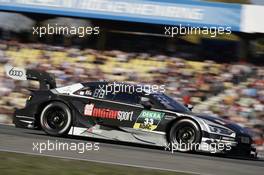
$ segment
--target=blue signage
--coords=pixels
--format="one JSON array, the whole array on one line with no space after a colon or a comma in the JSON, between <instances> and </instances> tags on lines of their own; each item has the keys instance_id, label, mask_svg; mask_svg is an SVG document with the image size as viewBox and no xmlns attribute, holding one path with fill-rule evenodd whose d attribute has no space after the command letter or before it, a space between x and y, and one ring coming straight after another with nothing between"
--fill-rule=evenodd
<instances>
[{"instance_id":1,"label":"blue signage","mask_svg":"<svg viewBox=\"0 0 264 175\"><path fill-rule=\"evenodd\" d=\"M143 0L73 0L44 0L46 1L38 0L0 0L0 10L5 10L23 12L27 12L42 13L60 15L105 19L129 21L170 25L185 25L199 27L231 27L231 30L236 31L240 31L240 27L241 5L229 5L217 3L214 6L213 3L198 3L194 2L184 3L184 1L176 2L169 0L165 1Z\"/></svg>"}]
</instances>

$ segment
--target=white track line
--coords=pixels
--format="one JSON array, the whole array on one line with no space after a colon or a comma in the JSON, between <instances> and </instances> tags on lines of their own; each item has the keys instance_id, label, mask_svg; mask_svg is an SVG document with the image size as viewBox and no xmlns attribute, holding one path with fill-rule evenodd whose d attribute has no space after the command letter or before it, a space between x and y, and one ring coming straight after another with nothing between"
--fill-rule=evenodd
<instances>
[{"instance_id":1,"label":"white track line","mask_svg":"<svg viewBox=\"0 0 264 175\"><path fill-rule=\"evenodd\" d=\"M203 174L204 175L211 175L209 174L201 173L190 171L186 171L170 169L162 168L147 166L135 165L131 164L127 164L115 162L104 161L89 159L78 158L70 157L58 156L46 154L40 154L27 152L17 151L8 150L4 149L0 149L0 151L5 152L17 153L24 154L32 155L37 156L42 156L56 158L66 159L73 160L87 161L91 162L107 164L116 165L132 167L138 168L151 169L153 170L168 171L181 173L185 173L199 175Z\"/></svg>"}]
</instances>

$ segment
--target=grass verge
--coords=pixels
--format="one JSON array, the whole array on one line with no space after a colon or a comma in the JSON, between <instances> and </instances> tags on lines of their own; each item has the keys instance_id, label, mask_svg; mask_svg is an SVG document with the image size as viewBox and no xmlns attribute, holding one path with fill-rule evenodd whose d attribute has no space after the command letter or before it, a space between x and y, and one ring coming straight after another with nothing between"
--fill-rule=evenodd
<instances>
[{"instance_id":1,"label":"grass verge","mask_svg":"<svg viewBox=\"0 0 264 175\"><path fill-rule=\"evenodd\" d=\"M49 174L64 175L140 175L138 174L145 175L189 175L189 174L178 172L174 172L155 170L140 168L126 166L105 164L101 163L97 163L85 161L73 160L60 158L56 158L44 156L30 155L17 153L1 152L0 150L0 174L15 175L45 175Z\"/></svg>"}]
</instances>

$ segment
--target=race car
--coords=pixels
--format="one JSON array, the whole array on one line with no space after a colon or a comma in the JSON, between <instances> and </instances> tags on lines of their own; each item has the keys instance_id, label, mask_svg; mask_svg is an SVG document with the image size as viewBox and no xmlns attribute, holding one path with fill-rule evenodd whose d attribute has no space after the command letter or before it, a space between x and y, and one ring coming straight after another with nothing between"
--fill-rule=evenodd
<instances>
[{"instance_id":1,"label":"race car","mask_svg":"<svg viewBox=\"0 0 264 175\"><path fill-rule=\"evenodd\" d=\"M7 75L18 80L35 80L39 82L39 89L31 92L23 109L16 109L14 113L13 120L16 127L35 129L41 129L50 135L54 136L77 135L119 141L152 145L163 146L167 150L172 150L185 152L190 151L215 153L236 154L240 156L250 156L256 157L256 150L252 145L252 139L247 130L229 121L206 115L193 113L191 109L179 103L162 92L154 92L149 90L149 88L141 88L145 85L137 84L121 83L101 81L95 82L78 83L62 87L56 87L54 75L44 72L33 70L28 70L9 66L7 69Z\"/></svg>"}]
</instances>

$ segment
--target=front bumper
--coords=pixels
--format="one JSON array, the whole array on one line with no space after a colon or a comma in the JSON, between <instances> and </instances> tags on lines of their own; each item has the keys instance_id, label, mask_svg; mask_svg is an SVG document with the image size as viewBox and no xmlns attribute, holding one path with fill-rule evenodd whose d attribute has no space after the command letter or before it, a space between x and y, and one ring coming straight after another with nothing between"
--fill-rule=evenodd
<instances>
[{"instance_id":1,"label":"front bumper","mask_svg":"<svg viewBox=\"0 0 264 175\"><path fill-rule=\"evenodd\" d=\"M250 136L246 135L236 134L238 135L234 138L205 132L203 132L203 136L201 140L201 144L200 145L199 150L203 152L217 153L221 153L225 154L238 156L245 157L252 157L256 158L257 157L257 153L256 149L252 145L252 140Z\"/></svg>"}]
</instances>

